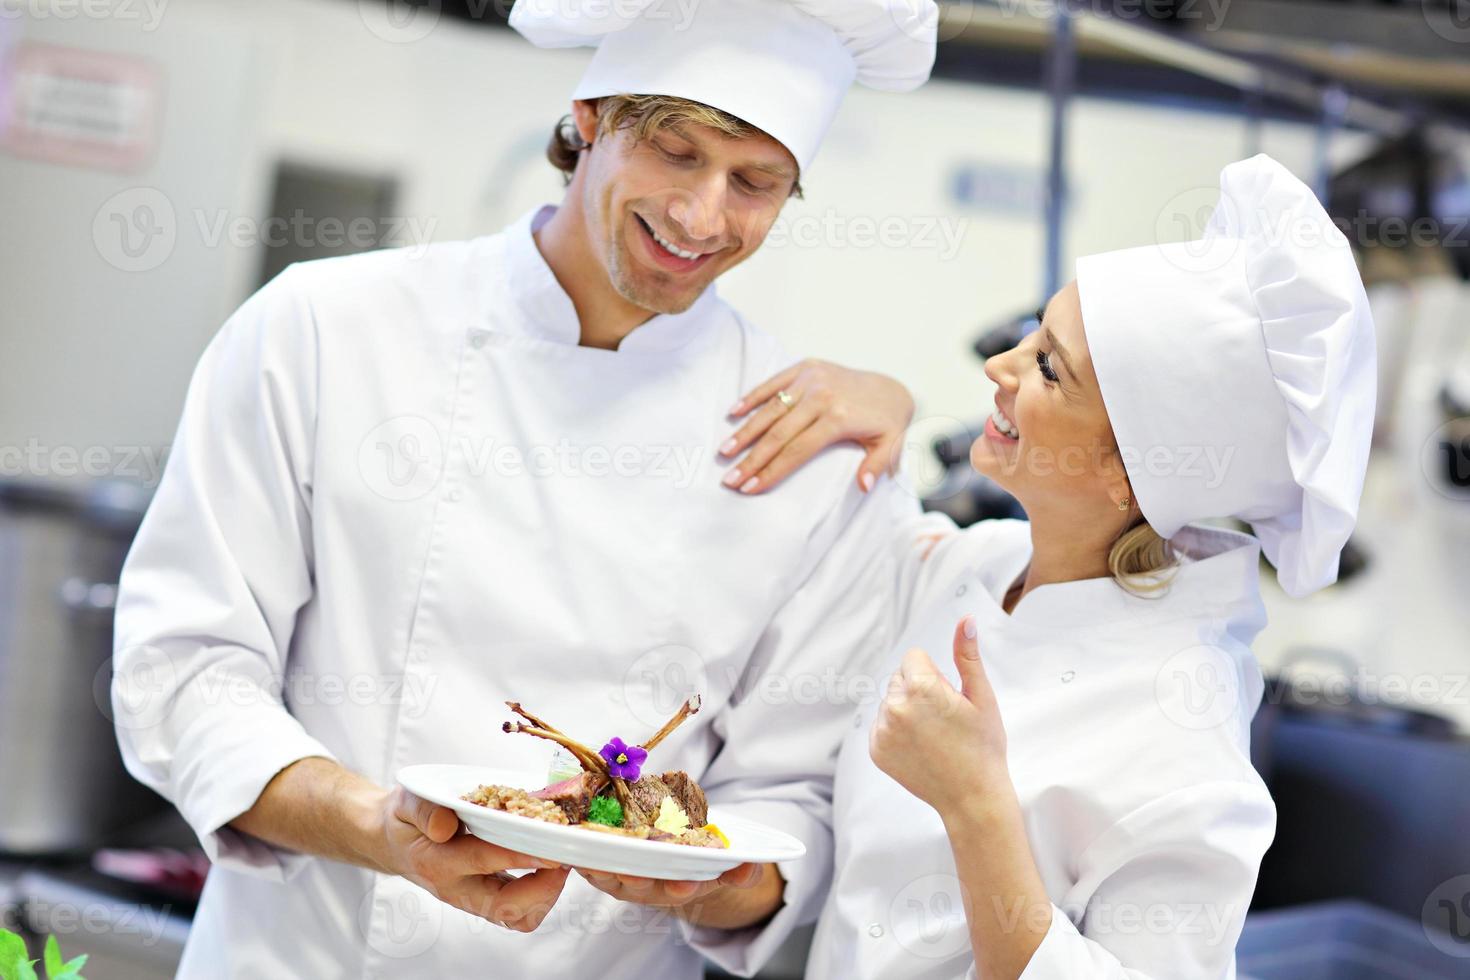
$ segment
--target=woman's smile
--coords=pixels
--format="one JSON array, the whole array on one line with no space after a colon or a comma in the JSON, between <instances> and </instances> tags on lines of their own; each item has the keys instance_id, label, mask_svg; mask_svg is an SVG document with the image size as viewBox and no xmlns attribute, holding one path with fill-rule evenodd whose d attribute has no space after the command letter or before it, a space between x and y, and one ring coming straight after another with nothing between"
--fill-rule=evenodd
<instances>
[{"instance_id":1,"label":"woman's smile","mask_svg":"<svg viewBox=\"0 0 1470 980\"><path fill-rule=\"evenodd\" d=\"M987 419L985 427L985 435L1003 442L1012 443L1018 442L1020 437L1019 428L997 403L995 410Z\"/></svg>"}]
</instances>

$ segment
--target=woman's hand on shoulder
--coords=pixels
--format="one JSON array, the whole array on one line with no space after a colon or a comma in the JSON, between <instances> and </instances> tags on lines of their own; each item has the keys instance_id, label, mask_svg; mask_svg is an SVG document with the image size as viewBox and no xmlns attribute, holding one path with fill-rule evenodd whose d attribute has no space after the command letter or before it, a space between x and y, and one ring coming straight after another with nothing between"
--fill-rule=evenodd
<instances>
[{"instance_id":1,"label":"woman's hand on shoulder","mask_svg":"<svg viewBox=\"0 0 1470 980\"><path fill-rule=\"evenodd\" d=\"M896 469L903 438L916 408L911 394L901 383L885 375L847 368L829 362L808 359L791 366L750 391L730 410L731 417L745 420L737 432L721 447L721 455L732 459L746 453L724 477L725 485L747 494L757 494L775 486L827 447L843 442L855 442L867 451L856 478L863 491L871 490L879 477Z\"/></svg>"}]
</instances>

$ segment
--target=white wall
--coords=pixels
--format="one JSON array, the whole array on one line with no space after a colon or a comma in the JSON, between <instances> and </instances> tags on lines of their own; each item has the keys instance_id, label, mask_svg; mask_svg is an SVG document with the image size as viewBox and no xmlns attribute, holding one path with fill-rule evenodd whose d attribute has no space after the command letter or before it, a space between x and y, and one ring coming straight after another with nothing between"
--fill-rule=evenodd
<instances>
[{"instance_id":1,"label":"white wall","mask_svg":"<svg viewBox=\"0 0 1470 980\"><path fill-rule=\"evenodd\" d=\"M219 215L252 220L266 207L272 165L283 156L401 177L400 212L442 240L492 232L532 204L559 196L559 180L541 158L541 148L586 59L582 52L540 52L508 34L443 19L420 38L416 23L397 36L349 0L195 0L165 6L159 21L30 19L21 25L29 40L147 55L167 77L166 126L157 162L141 172L124 175L18 160L0 153L0 204L9 259L0 269L5 384L0 384L0 445L32 438L77 445L167 442L191 364L207 337L249 290L260 261L257 247L209 242ZM1046 105L1040 94L935 82L914 96L855 91L806 181L808 199L788 206L786 233L722 283L726 295L798 351L884 368L921 393L923 414L969 418L981 413L989 394L967 347L978 327L1037 303L1043 242L1040 214L1005 203L971 207L954 201L948 189L957 167L999 168L1038 187L1044 179ZM1184 190L1213 187L1220 165L1242 154L1243 126L1235 118L1081 100L1073 112L1071 169L1076 202L1068 224L1068 250L1082 252L1153 241L1161 207ZM113 194L135 186L158 187L177 213L178 240L168 261L148 272L124 273L108 265L92 238L93 220ZM1311 132L1285 125L1268 127L1265 148L1299 170L1309 162ZM899 234L897 248L867 241L880 228ZM379 35L416 38L394 44Z\"/></svg>"}]
</instances>

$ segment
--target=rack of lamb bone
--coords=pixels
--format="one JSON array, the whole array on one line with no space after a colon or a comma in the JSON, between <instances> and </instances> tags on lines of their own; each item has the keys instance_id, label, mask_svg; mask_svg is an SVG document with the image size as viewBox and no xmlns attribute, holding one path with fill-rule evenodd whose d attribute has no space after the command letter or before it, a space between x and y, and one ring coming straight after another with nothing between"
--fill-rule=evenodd
<instances>
[{"instance_id":1,"label":"rack of lamb bone","mask_svg":"<svg viewBox=\"0 0 1470 980\"><path fill-rule=\"evenodd\" d=\"M568 751L583 768L578 774L534 791L499 785L483 785L463 797L468 802L543 821L643 839L696 846L724 848L730 844L718 827L708 823L708 804L703 790L686 771L670 771L655 775L642 773L642 764L653 749L701 707L698 695L686 700L671 719L640 745L628 746L615 737L599 751L577 741L513 702L505 703L522 721L506 721L501 729L507 733L521 733L555 742Z\"/></svg>"}]
</instances>

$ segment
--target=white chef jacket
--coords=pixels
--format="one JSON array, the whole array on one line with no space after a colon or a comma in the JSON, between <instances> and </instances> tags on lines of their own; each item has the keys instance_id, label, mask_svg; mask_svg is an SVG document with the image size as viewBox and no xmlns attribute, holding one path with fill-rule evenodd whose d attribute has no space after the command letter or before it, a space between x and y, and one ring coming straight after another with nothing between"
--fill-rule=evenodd
<instances>
[{"instance_id":1,"label":"white chef jacket","mask_svg":"<svg viewBox=\"0 0 1470 980\"><path fill-rule=\"evenodd\" d=\"M904 650L922 647L958 688L951 647L956 624L966 613L976 616L981 657L995 691L1008 738L1008 764L1023 811L1029 842L1052 905L1047 933L1022 980L1217 980L1234 976L1234 949L1264 853L1274 834L1275 808L1248 755L1249 726L1263 686L1248 644L1265 622L1257 587L1259 549L1253 538L1230 531L1189 527L1173 540L1187 556L1165 597L1132 597L1108 578L1040 586L1007 615L1000 601L1031 558L1028 523L991 520L946 538L925 562L912 534L903 538L898 610L902 635L884 676L895 670ZM834 799L836 876L821 918L807 976L813 980L948 980L974 975L972 949L952 852L939 815L874 766L867 747L876 701L860 711L840 753ZM953 526L930 515L922 528L953 531ZM1015 901L1001 906L1011 916L1022 911Z\"/></svg>"},{"instance_id":2,"label":"white chef jacket","mask_svg":"<svg viewBox=\"0 0 1470 980\"><path fill-rule=\"evenodd\" d=\"M613 351L580 347L577 315L531 238L549 207L493 237L293 265L242 305L207 348L192 382L168 468L123 570L116 622L114 700L121 746L130 772L176 804L214 861L179 973L181 977L594 976L611 979L699 977L702 951L736 973L753 971L798 922L815 919L830 873L829 797L832 761L853 709L842 681L881 635L891 507L915 509L889 484L867 499L854 488L858 449L834 449L770 494L748 499L720 486L727 406L790 359L709 290L685 314L653 317ZM469 763L546 771L551 743L499 731L512 698L595 747L610 737L645 739L696 690L704 708L656 750L649 764L695 774L713 802L783 829L807 842L808 857L784 865L786 905L764 929L691 930L665 912L613 902L573 875L557 907L536 934L512 933L440 903L406 880L275 849L227 827L283 767L306 756L330 757L386 786L411 763Z\"/></svg>"}]
</instances>

